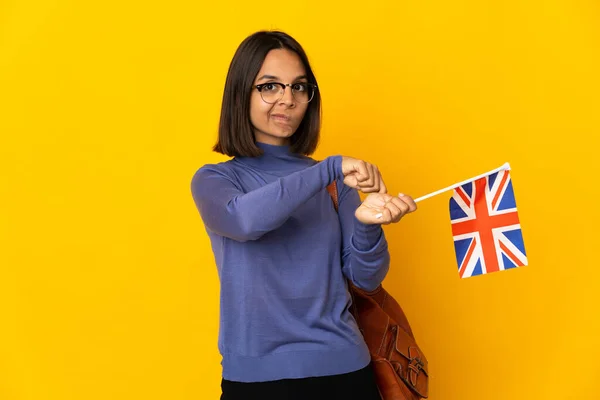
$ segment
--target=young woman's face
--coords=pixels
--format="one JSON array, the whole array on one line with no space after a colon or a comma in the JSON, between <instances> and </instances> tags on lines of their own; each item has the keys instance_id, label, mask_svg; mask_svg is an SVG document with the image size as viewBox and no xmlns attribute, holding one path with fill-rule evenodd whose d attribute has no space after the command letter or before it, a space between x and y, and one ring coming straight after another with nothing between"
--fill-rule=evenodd
<instances>
[{"instance_id":1,"label":"young woman's face","mask_svg":"<svg viewBox=\"0 0 600 400\"><path fill-rule=\"evenodd\" d=\"M298 102L292 95L292 86L287 86L281 98L272 104L265 102L256 88L253 89L250 101L250 118L253 126L256 141L268 144L277 145L289 144L290 138L295 132L302 121L309 103ZM305 69L297 54L285 49L275 49L268 53L255 80L254 85L275 82L289 84L304 83L308 82ZM267 98L266 91L277 92L281 89L275 85L268 85L262 94Z\"/></svg>"}]
</instances>

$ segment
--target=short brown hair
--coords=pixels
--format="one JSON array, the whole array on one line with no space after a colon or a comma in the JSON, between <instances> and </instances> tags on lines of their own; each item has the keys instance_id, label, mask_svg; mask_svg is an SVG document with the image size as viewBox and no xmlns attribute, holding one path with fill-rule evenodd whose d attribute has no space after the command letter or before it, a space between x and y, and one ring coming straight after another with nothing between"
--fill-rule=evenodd
<instances>
[{"instance_id":1,"label":"short brown hair","mask_svg":"<svg viewBox=\"0 0 600 400\"><path fill-rule=\"evenodd\" d=\"M316 79L310 66L308 58L301 45L292 37L282 31L258 31L245 39L239 46L230 64L224 90L221 111L218 137L218 141L213 148L214 151L230 156L258 156L262 154L262 150L255 145L253 126L250 120L250 100L254 81L268 53L274 49L287 49L297 54L304 66L309 83L317 84ZM321 124L321 100L319 90L317 89L296 132L291 136L291 151L299 154L310 155L316 150L318 144Z\"/></svg>"}]
</instances>

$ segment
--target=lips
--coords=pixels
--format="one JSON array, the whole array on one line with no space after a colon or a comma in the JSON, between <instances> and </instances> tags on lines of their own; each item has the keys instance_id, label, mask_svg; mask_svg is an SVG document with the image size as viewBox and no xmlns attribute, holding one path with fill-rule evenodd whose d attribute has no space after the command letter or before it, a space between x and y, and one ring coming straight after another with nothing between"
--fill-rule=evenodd
<instances>
[{"instance_id":1,"label":"lips","mask_svg":"<svg viewBox=\"0 0 600 400\"><path fill-rule=\"evenodd\" d=\"M288 122L290 119L290 117L284 114L271 114L271 118L276 120L284 122Z\"/></svg>"}]
</instances>

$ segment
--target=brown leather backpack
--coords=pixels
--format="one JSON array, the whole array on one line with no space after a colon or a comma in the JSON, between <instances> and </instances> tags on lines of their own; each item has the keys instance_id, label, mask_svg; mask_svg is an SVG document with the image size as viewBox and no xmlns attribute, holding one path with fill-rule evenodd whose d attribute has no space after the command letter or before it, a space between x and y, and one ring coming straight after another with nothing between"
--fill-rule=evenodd
<instances>
[{"instance_id":1,"label":"brown leather backpack","mask_svg":"<svg viewBox=\"0 0 600 400\"><path fill-rule=\"evenodd\" d=\"M428 363L423 353L416 343L413 333L407 318L399 304L381 285L372 292L367 292L355 286L348 280L349 287L353 302L351 311L359 326L370 352L378 387L383 400L416 400L428 397ZM338 210L338 195L336 183L332 182L327 188L333 200L335 209Z\"/></svg>"}]
</instances>

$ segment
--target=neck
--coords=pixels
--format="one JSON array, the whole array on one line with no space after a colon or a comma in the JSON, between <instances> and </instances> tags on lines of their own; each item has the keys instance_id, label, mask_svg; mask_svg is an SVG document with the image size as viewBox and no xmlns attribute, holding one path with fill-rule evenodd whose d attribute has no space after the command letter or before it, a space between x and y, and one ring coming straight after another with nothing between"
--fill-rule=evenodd
<instances>
[{"instance_id":1,"label":"neck","mask_svg":"<svg viewBox=\"0 0 600 400\"><path fill-rule=\"evenodd\" d=\"M256 141L256 146L263 150L264 155L292 155L291 146L287 143L275 143Z\"/></svg>"},{"instance_id":2,"label":"neck","mask_svg":"<svg viewBox=\"0 0 600 400\"><path fill-rule=\"evenodd\" d=\"M256 141L256 146L262 150L263 154L257 157L237 157L236 159L241 162L252 167L272 172L277 171L276 174L286 174L290 172L299 170L307 167L315 163L310 158L302 155L293 153L289 144L273 144Z\"/></svg>"},{"instance_id":3,"label":"neck","mask_svg":"<svg viewBox=\"0 0 600 400\"><path fill-rule=\"evenodd\" d=\"M255 132L254 138L257 143L262 143L270 145L281 146L291 145L290 144L292 139L288 138L284 138L276 137L264 134L260 132Z\"/></svg>"}]
</instances>

